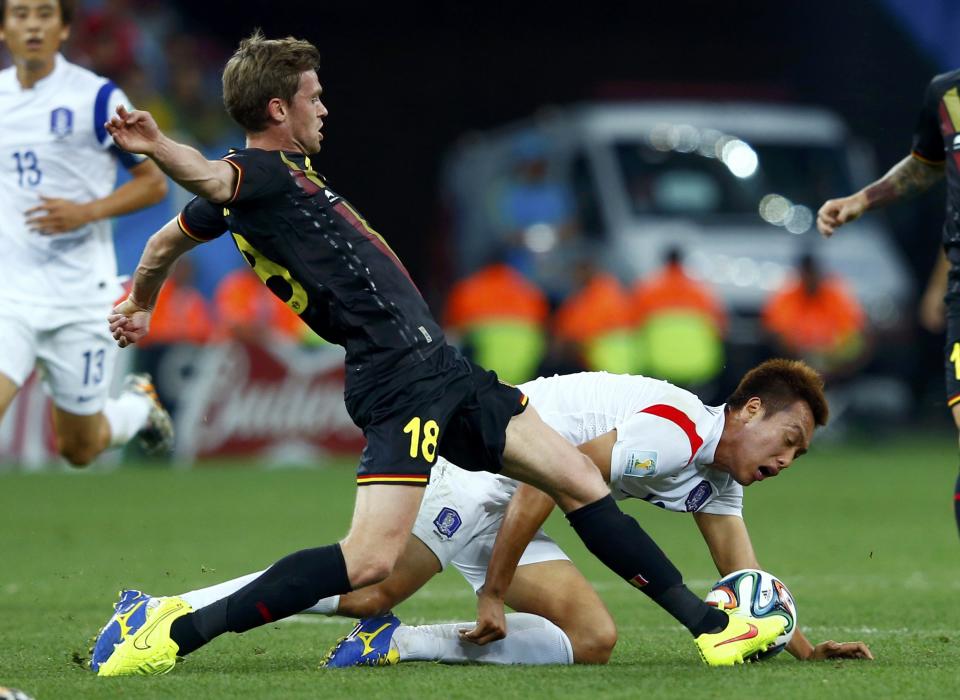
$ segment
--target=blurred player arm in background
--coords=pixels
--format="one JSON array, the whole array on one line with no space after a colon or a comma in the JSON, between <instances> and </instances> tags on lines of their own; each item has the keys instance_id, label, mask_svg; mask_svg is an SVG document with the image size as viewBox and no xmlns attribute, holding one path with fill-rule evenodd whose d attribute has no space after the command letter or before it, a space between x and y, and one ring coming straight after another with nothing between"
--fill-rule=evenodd
<instances>
[{"instance_id":1,"label":"blurred player arm in background","mask_svg":"<svg viewBox=\"0 0 960 700\"><path fill-rule=\"evenodd\" d=\"M850 196L826 201L818 211L817 224L819 231L828 238L841 226L860 217L863 213L920 193L924 191L943 178L944 174L943 163L930 162L912 153L892 167L884 176Z\"/></svg>"},{"instance_id":2,"label":"blurred player arm in background","mask_svg":"<svg viewBox=\"0 0 960 700\"><path fill-rule=\"evenodd\" d=\"M947 288L948 276L950 265L942 246L920 303L919 318L924 328L933 333L942 332L945 326L946 305L944 300Z\"/></svg>"},{"instance_id":3,"label":"blurred player arm in background","mask_svg":"<svg viewBox=\"0 0 960 700\"><path fill-rule=\"evenodd\" d=\"M111 332L121 348L135 343L148 333L150 317L161 288L174 262L183 254L201 243L185 234L177 219L173 219L151 236L148 241L133 276L131 292L127 298L115 307L108 318Z\"/></svg>"},{"instance_id":4,"label":"blurred player arm in background","mask_svg":"<svg viewBox=\"0 0 960 700\"><path fill-rule=\"evenodd\" d=\"M734 515L725 515L694 512L694 518L709 549L712 557L721 577L738 570L749 568L760 569L745 523L741 517ZM799 660L822 660L831 658L874 659L869 649L863 642L838 643L832 640L813 646L798 627L787 647L788 651Z\"/></svg>"},{"instance_id":5,"label":"blurred player arm in background","mask_svg":"<svg viewBox=\"0 0 960 700\"><path fill-rule=\"evenodd\" d=\"M151 206L161 201L167 194L167 179L155 163L146 160L130 168L131 179L103 198L81 203L65 199L40 196L41 203L26 212L27 223L31 230L44 234L57 234L75 230L91 222L126 214Z\"/></svg>"},{"instance_id":6,"label":"blurred player arm in background","mask_svg":"<svg viewBox=\"0 0 960 700\"><path fill-rule=\"evenodd\" d=\"M138 110L129 113L122 105L117 107L116 113L105 125L117 145L123 150L148 156L168 175L186 189L199 196L216 203L225 203L231 200L235 193L238 180L238 169L224 160L209 161L196 149L172 140L162 132L149 112Z\"/></svg>"},{"instance_id":7,"label":"blurred player arm in background","mask_svg":"<svg viewBox=\"0 0 960 700\"><path fill-rule=\"evenodd\" d=\"M555 503L548 495L531 486L521 483L512 497L506 511L491 553L484 585L478 592L477 622L474 629L460 633L464 639L479 644L484 644L504 638L506 634L506 622L504 614L504 600L520 559L527 546L550 515ZM617 432L613 430L579 446L579 450L588 456L599 469L605 481L609 484L612 448L617 438Z\"/></svg>"}]
</instances>

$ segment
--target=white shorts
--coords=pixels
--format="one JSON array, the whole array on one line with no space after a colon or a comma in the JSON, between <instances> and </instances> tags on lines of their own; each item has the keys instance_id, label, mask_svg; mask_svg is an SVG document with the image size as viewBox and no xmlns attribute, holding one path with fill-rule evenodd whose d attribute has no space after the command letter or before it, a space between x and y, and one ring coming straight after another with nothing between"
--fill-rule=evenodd
<instances>
[{"instance_id":1,"label":"white shorts","mask_svg":"<svg viewBox=\"0 0 960 700\"><path fill-rule=\"evenodd\" d=\"M54 307L33 306L3 298L0 302L0 372L21 387L35 367L40 368L44 388L56 406L65 411L79 415L92 415L101 411L108 396L118 347L111 336L106 318L110 310L103 307L61 309Z\"/></svg>"},{"instance_id":2,"label":"white shorts","mask_svg":"<svg viewBox=\"0 0 960 700\"><path fill-rule=\"evenodd\" d=\"M469 472L461 469L439 457L431 475L412 533L435 554L444 570L451 562L476 591L483 585L491 552L508 503L515 487L511 480L485 472ZM518 566L542 562L568 559L559 546L540 529L522 554Z\"/></svg>"}]
</instances>

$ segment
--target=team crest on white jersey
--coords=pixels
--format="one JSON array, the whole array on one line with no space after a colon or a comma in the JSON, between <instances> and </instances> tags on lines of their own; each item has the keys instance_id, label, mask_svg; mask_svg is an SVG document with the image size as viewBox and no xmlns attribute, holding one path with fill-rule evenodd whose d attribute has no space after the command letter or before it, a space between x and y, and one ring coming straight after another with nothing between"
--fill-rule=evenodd
<instances>
[{"instance_id":1,"label":"team crest on white jersey","mask_svg":"<svg viewBox=\"0 0 960 700\"><path fill-rule=\"evenodd\" d=\"M454 510L448 507L443 507L433 522L437 533L449 539L455 534L462 524L461 516Z\"/></svg>"},{"instance_id":2,"label":"team crest on white jersey","mask_svg":"<svg viewBox=\"0 0 960 700\"><path fill-rule=\"evenodd\" d=\"M630 451L626 468L624 471L624 476L641 477L649 477L657 474L657 467L658 451Z\"/></svg>"},{"instance_id":3,"label":"team crest on white jersey","mask_svg":"<svg viewBox=\"0 0 960 700\"><path fill-rule=\"evenodd\" d=\"M59 107L51 111L50 120L50 131L58 140L69 136L73 131L73 126L74 118L73 111L66 107Z\"/></svg>"}]
</instances>

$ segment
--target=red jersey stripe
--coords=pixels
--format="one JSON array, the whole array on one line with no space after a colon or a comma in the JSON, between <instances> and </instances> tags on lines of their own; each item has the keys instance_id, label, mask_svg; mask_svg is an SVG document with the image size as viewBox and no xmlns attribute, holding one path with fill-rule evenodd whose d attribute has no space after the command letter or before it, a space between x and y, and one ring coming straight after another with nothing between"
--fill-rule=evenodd
<instances>
[{"instance_id":1,"label":"red jersey stripe","mask_svg":"<svg viewBox=\"0 0 960 700\"><path fill-rule=\"evenodd\" d=\"M660 417L669 420L674 423L684 431L690 443L691 453L689 464L703 443L703 439L697 434L695 423L684 413L675 407L664 404L656 404L641 410L640 413L646 413Z\"/></svg>"}]
</instances>

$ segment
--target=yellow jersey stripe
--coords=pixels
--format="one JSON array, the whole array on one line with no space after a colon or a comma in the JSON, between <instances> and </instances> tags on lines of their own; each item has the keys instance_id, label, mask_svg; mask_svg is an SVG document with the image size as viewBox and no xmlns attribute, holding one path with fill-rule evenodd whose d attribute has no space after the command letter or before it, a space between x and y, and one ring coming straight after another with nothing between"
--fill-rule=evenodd
<instances>
[{"instance_id":1,"label":"yellow jersey stripe","mask_svg":"<svg viewBox=\"0 0 960 700\"><path fill-rule=\"evenodd\" d=\"M956 87L953 87L944 94L943 101L955 131L960 131L960 96Z\"/></svg>"}]
</instances>

